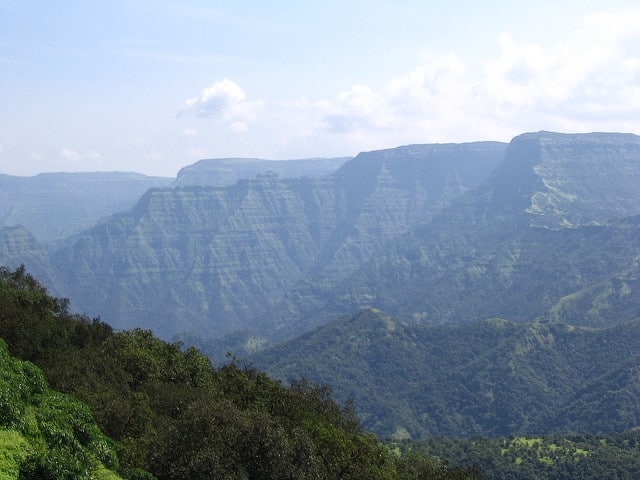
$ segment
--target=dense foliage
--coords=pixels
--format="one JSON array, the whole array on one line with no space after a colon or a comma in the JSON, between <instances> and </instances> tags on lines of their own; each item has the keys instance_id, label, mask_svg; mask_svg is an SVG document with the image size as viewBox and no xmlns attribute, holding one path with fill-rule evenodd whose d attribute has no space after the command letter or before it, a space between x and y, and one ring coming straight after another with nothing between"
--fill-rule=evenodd
<instances>
[{"instance_id":1,"label":"dense foliage","mask_svg":"<svg viewBox=\"0 0 640 480\"><path fill-rule=\"evenodd\" d=\"M182 350L180 345L165 343L144 330L115 332L101 321L67 313L67 301L50 297L42 286L21 268L15 271L0 269L0 337L5 338L14 356L31 360L43 369L52 387L75 395L90 406L100 427L115 440L123 477L152 478L137 468L144 468L162 480L226 478L233 479L375 479L474 478L474 471L452 470L419 456L406 459L395 456L375 436L363 432L350 404L341 409L332 399L328 388L301 380L286 388L263 373L233 361L220 369L213 369L206 357L194 349Z\"/></svg>"},{"instance_id":2,"label":"dense foliage","mask_svg":"<svg viewBox=\"0 0 640 480\"><path fill-rule=\"evenodd\" d=\"M98 471L105 478L118 478L104 467L114 468L118 466L116 454L111 441L100 431L87 407L71 396L52 391L48 387L42 371L29 362L18 360L9 355L5 342L0 339L0 479L41 480L91 480Z\"/></svg>"},{"instance_id":3,"label":"dense foliage","mask_svg":"<svg viewBox=\"0 0 640 480\"><path fill-rule=\"evenodd\" d=\"M302 376L319 383L330 382L337 399L351 398L357 404L364 426L384 437L405 438L423 438L430 435L460 437L480 435L499 436L579 432L584 433L609 433L627 430L640 424L640 378L637 373L640 354L640 321L636 320L606 329L582 328L542 321L518 323L494 319L457 326L431 326L403 323L379 311L367 310L354 315L342 318L258 356L255 363L275 377L285 380Z\"/></svg>"},{"instance_id":4,"label":"dense foliage","mask_svg":"<svg viewBox=\"0 0 640 480\"><path fill-rule=\"evenodd\" d=\"M446 460L452 465L473 465L481 469L485 480L510 480L516 478L523 480L548 480L565 479L598 480L606 478L624 480L636 480L640 471L640 431L634 430L622 433L603 436L587 435L493 438L476 438L464 440L457 439L431 438L415 443L410 442L397 444L397 448L405 452L419 451L433 458Z\"/></svg>"}]
</instances>

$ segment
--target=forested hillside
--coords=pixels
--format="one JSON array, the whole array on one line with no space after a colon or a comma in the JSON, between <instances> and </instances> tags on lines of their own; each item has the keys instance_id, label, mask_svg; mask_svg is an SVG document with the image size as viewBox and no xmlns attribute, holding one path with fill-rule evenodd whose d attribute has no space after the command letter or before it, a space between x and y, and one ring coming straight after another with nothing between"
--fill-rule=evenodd
<instances>
[{"instance_id":1,"label":"forested hillside","mask_svg":"<svg viewBox=\"0 0 640 480\"><path fill-rule=\"evenodd\" d=\"M0 348L2 397L2 425L0 440L10 447L10 455L2 460L8 478L18 478L16 469L36 474L19 478L77 479L85 477L70 470L59 471L53 468L68 464L82 472L100 468L100 462L117 469L125 479L153 479L143 468L162 480L226 478L233 479L361 479L476 478L475 472L449 469L423 457L411 456L411 460L394 455L376 437L363 431L350 404L341 409L332 399L328 388L302 380L286 388L265 374L233 361L220 369L213 369L206 357L194 349L182 350L178 344L165 343L144 330L116 332L100 321L68 313L68 301L50 297L44 288L22 269L14 270L0 269L0 334L15 357L31 361L42 369L51 387L77 397L88 405L101 429L113 439L120 464L91 422L89 410L67 397L47 393L43 377L29 364L10 359ZM27 445L50 433L64 436L47 450L47 444L38 443L35 458ZM41 414L46 423L34 424ZM65 433L64 429L73 429L73 434Z\"/></svg>"},{"instance_id":2,"label":"forested hillside","mask_svg":"<svg viewBox=\"0 0 640 480\"><path fill-rule=\"evenodd\" d=\"M473 322L458 326L434 326L404 323L378 311L370 310L342 318L256 356L256 364L282 380L304 376L312 381L331 383L337 399L354 399L365 427L386 438L422 438L433 435L452 437L528 435L555 433L609 433L627 430L640 425L640 382L637 375L640 356L640 319L603 329L584 328L541 320L530 323L519 323L498 319Z\"/></svg>"},{"instance_id":3,"label":"forested hillside","mask_svg":"<svg viewBox=\"0 0 640 480\"><path fill-rule=\"evenodd\" d=\"M105 480L115 480L119 478L110 470L119 467L113 444L100 430L94 421L88 408L72 397L50 390L40 369L28 362L18 360L10 356L5 342L0 338L0 479L33 480L71 478L79 480L90 480L98 477Z\"/></svg>"},{"instance_id":4,"label":"forested hillside","mask_svg":"<svg viewBox=\"0 0 640 480\"><path fill-rule=\"evenodd\" d=\"M621 434L601 435L586 434L562 436L556 435L525 437L454 439L438 438L434 437L418 442L396 442L396 449L405 452L417 451L428 455L434 459L447 460L451 466L473 465L481 469L484 480L560 480L565 479L598 480L604 479L637 480L640 469L640 432L635 429Z\"/></svg>"}]
</instances>

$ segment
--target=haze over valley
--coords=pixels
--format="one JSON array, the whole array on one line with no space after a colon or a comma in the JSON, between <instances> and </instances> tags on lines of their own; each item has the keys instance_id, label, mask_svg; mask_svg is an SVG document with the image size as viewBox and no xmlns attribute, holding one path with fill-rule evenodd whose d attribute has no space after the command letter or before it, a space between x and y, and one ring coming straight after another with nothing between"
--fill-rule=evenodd
<instances>
[{"instance_id":1,"label":"haze over valley","mask_svg":"<svg viewBox=\"0 0 640 480\"><path fill-rule=\"evenodd\" d=\"M640 9L631 0L504 3L383 1L306 3L166 1L43 3L0 0L0 451L0 477L14 480L359 479L636 479L640 468Z\"/></svg>"}]
</instances>

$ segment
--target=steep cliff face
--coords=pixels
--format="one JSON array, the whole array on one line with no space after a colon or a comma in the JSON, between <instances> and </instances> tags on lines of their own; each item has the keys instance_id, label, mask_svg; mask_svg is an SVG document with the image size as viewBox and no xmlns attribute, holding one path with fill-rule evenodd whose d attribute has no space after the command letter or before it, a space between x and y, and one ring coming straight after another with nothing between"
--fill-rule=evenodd
<instances>
[{"instance_id":1,"label":"steep cliff face","mask_svg":"<svg viewBox=\"0 0 640 480\"><path fill-rule=\"evenodd\" d=\"M619 309L605 307L599 299L635 293L633 260L639 255L637 217L611 223L612 219L640 213L640 137L622 134L566 135L542 132L518 136L509 145L487 142L456 145L417 145L360 154L329 176L288 179L269 173L225 187L201 186L151 189L130 212L119 214L82 234L74 244L51 255L55 265L44 278L57 278L55 293L72 299L77 308L123 328L142 326L170 339L177 332L217 337L241 330L252 330L268 338L285 338L305 331L333 317L367 307L378 307L405 320L432 323L458 323L499 315L522 322L548 313L561 320L587 301L602 314L588 316L585 324L613 323L607 312L622 312L627 319L637 310L632 300ZM19 245L30 251L26 242L15 242L5 245L5 257L17 264ZM46 256L38 260L45 271Z\"/></svg>"},{"instance_id":2,"label":"steep cliff face","mask_svg":"<svg viewBox=\"0 0 640 480\"><path fill-rule=\"evenodd\" d=\"M327 229L334 228L336 215L331 213L331 206L314 203L323 198L305 193L331 189L330 181L318 179L295 182L274 177L240 182L229 188L195 187L150 190L141 200L131 214L117 217L85 233L73 247L59 253L56 258L58 265L68 271L69 288L80 301L80 307L101 312L102 317L120 328L136 325L151 328L164 336L183 331L197 331L217 335L249 326L253 317L269 305L313 264ZM307 211L328 209L323 222L308 217Z\"/></svg>"},{"instance_id":3,"label":"steep cliff face","mask_svg":"<svg viewBox=\"0 0 640 480\"><path fill-rule=\"evenodd\" d=\"M347 216L335 231L331 249L324 253L312 276L303 278L272 307L267 310L260 323L261 333L278 338L298 334L326 320L323 304L336 288L355 298L363 297L370 299L369 291L365 288L360 291L343 290L340 282L370 259L382 254L389 243L418 225L427 224L434 215L466 192L479 186L502 161L507 145L495 142L479 142L468 144L411 145L394 149L362 153L339 169L334 176Z\"/></svg>"},{"instance_id":4,"label":"steep cliff face","mask_svg":"<svg viewBox=\"0 0 640 480\"><path fill-rule=\"evenodd\" d=\"M166 338L182 332L195 332L203 336L220 336L242 329L255 329L266 335L289 320L287 315L274 322L268 312L282 302L288 292L301 295L300 302L312 305L320 295L380 251L387 242L427 219L463 191L480 183L501 160L506 146L497 142L453 146L420 146L361 155L331 176L283 179L272 173L224 187L200 186L154 189L146 193L131 212L118 215L82 234L74 245L56 253L53 260L64 277L64 296L72 298L77 308L91 314L97 314L117 328L140 326L151 329ZM302 291L294 288L299 283L306 284Z\"/></svg>"},{"instance_id":5,"label":"steep cliff face","mask_svg":"<svg viewBox=\"0 0 640 480\"><path fill-rule=\"evenodd\" d=\"M46 173L31 177L0 175L0 227L23 225L41 241L46 243L62 240L94 225L102 218L133 206L143 193L150 188L169 185L173 179L143 176L139 174L122 172L97 173Z\"/></svg>"},{"instance_id":6,"label":"steep cliff face","mask_svg":"<svg viewBox=\"0 0 640 480\"><path fill-rule=\"evenodd\" d=\"M612 219L640 213L640 137L629 134L599 133L589 134L562 134L547 132L520 135L512 141L504 165L494 184L494 194L507 204L522 200L523 204L517 206L530 215L532 225L553 228L568 227L587 224L602 223Z\"/></svg>"},{"instance_id":7,"label":"steep cliff face","mask_svg":"<svg viewBox=\"0 0 640 480\"><path fill-rule=\"evenodd\" d=\"M580 292L594 303L592 286L606 287L607 283L632 275L634 259L640 254L639 222L640 194L637 181L640 164L640 138L632 135L616 134L563 135L542 132L516 137L508 148L505 160L488 182L442 211L428 224L415 228L334 288L329 300L320 305L306 318L299 318L298 333L307 324L314 324L328 317L370 307L379 308L405 320L433 323L460 323L497 316L518 321L528 321L545 314L564 297ZM609 308L609 312L625 312L623 316L583 316L585 322L576 322L575 311L571 322L576 323L606 325L640 316L632 301L622 309ZM565 309L556 306L555 313L568 312L575 303L565 299ZM634 289L636 284L629 280L623 288ZM541 208L542 202L550 208ZM615 220L628 216L624 221Z\"/></svg>"}]
</instances>

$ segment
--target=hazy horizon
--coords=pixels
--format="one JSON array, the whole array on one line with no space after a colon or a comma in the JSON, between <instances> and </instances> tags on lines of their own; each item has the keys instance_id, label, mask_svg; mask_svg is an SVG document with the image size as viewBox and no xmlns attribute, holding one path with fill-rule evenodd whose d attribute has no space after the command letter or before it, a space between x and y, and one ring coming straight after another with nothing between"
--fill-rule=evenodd
<instances>
[{"instance_id":1,"label":"hazy horizon","mask_svg":"<svg viewBox=\"0 0 640 480\"><path fill-rule=\"evenodd\" d=\"M576 133L598 131L640 132L640 7L630 1L495 2L490 5L473 2L325 2L314 4L251 2L173 2L159 1L59 3L0 0L0 94L3 106L0 116L0 173L23 175L60 171L131 171L174 178L180 168L204 158L241 157L276 159L352 156L360 152L416 143L442 143L490 140L507 142L520 133L542 130Z\"/></svg>"}]
</instances>

